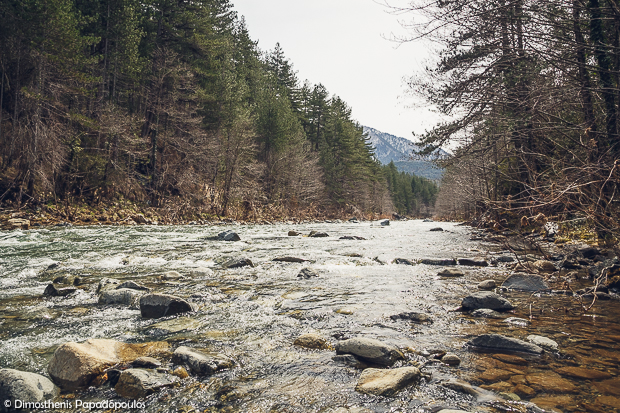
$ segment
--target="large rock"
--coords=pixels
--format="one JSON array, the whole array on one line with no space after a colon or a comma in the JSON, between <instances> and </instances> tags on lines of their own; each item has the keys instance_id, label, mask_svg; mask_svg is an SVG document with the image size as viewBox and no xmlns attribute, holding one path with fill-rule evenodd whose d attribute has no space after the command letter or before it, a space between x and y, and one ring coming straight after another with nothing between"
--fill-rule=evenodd
<instances>
[{"instance_id":1,"label":"large rock","mask_svg":"<svg viewBox=\"0 0 620 413\"><path fill-rule=\"evenodd\" d=\"M0 399L2 403L0 406L0 412L4 413L12 410L6 406L7 400L11 402L10 406L15 406L15 400L26 402L40 402L55 398L59 393L59 389L47 378L38 374L10 369L0 369Z\"/></svg>"},{"instance_id":2,"label":"large rock","mask_svg":"<svg viewBox=\"0 0 620 413\"><path fill-rule=\"evenodd\" d=\"M356 387L356 391L367 394L371 394L377 396L391 396L420 379L420 371L415 367L403 367L395 369L380 369L368 368L364 370L360 376Z\"/></svg>"},{"instance_id":3,"label":"large rock","mask_svg":"<svg viewBox=\"0 0 620 413\"><path fill-rule=\"evenodd\" d=\"M176 296L164 294L149 294L141 297L139 302L141 314L143 318L156 318L194 311L192 304Z\"/></svg>"},{"instance_id":4,"label":"large rock","mask_svg":"<svg viewBox=\"0 0 620 413\"><path fill-rule=\"evenodd\" d=\"M529 335L526 339L531 343L532 343L547 350L554 351L558 351L558 343L546 337L538 335Z\"/></svg>"},{"instance_id":5,"label":"large rock","mask_svg":"<svg viewBox=\"0 0 620 413\"><path fill-rule=\"evenodd\" d=\"M330 348L328 341L323 337L318 334L313 333L309 333L303 335L294 340L294 345L305 348L312 349L319 349L321 350Z\"/></svg>"},{"instance_id":6,"label":"large rock","mask_svg":"<svg viewBox=\"0 0 620 413\"><path fill-rule=\"evenodd\" d=\"M118 363L132 361L139 357L159 355L168 351L169 345L164 342L156 342L137 344L129 344L107 339L91 339L83 343L67 342L57 348L48 366L48 372L53 381L64 390L70 391L87 388L97 376L101 375L106 369Z\"/></svg>"},{"instance_id":7,"label":"large rock","mask_svg":"<svg viewBox=\"0 0 620 413\"><path fill-rule=\"evenodd\" d=\"M316 278L314 277L319 277L319 273L316 271L312 269L308 268L305 268L301 270L297 276L297 277L305 279Z\"/></svg>"},{"instance_id":8,"label":"large rock","mask_svg":"<svg viewBox=\"0 0 620 413\"><path fill-rule=\"evenodd\" d=\"M135 368L123 370L120 375L119 379L114 388L119 395L125 398L134 399L143 398L162 389L174 386L178 380L175 376L150 370Z\"/></svg>"},{"instance_id":9,"label":"large rock","mask_svg":"<svg viewBox=\"0 0 620 413\"><path fill-rule=\"evenodd\" d=\"M222 232L217 235L218 240L225 241L232 241L230 242L236 241L240 241L241 239L237 233L231 230L227 230L227 231Z\"/></svg>"},{"instance_id":10,"label":"large rock","mask_svg":"<svg viewBox=\"0 0 620 413\"><path fill-rule=\"evenodd\" d=\"M514 307L509 301L495 293L486 291L482 291L473 293L463 299L461 305L464 310L489 309L499 311L505 311L512 310Z\"/></svg>"},{"instance_id":11,"label":"large rock","mask_svg":"<svg viewBox=\"0 0 620 413\"><path fill-rule=\"evenodd\" d=\"M254 267L254 266L253 262L249 259L245 258L240 258L236 259L232 259L225 262L222 266L227 269L236 268L240 268L248 266L250 267Z\"/></svg>"},{"instance_id":12,"label":"large rock","mask_svg":"<svg viewBox=\"0 0 620 413\"><path fill-rule=\"evenodd\" d=\"M106 290L99 295L98 303L106 305L116 304L125 305L132 307L137 307L138 301L142 294L141 292L131 289L124 288L122 289L112 289Z\"/></svg>"},{"instance_id":13,"label":"large rock","mask_svg":"<svg viewBox=\"0 0 620 413\"><path fill-rule=\"evenodd\" d=\"M174 351L172 358L173 363L186 365L194 374L203 375L211 375L218 371L234 367L234 361L222 354L208 354L183 346L181 346Z\"/></svg>"},{"instance_id":14,"label":"large rock","mask_svg":"<svg viewBox=\"0 0 620 413\"><path fill-rule=\"evenodd\" d=\"M528 291L532 292L536 291L549 289L548 285L545 281L543 277L537 275L521 273L515 273L506 279L502 285L502 287L515 290Z\"/></svg>"},{"instance_id":15,"label":"large rock","mask_svg":"<svg viewBox=\"0 0 620 413\"><path fill-rule=\"evenodd\" d=\"M486 260L482 259L481 259L460 258L459 260L458 258L458 264L464 266L473 266L484 267L488 266L488 262Z\"/></svg>"},{"instance_id":16,"label":"large rock","mask_svg":"<svg viewBox=\"0 0 620 413\"><path fill-rule=\"evenodd\" d=\"M534 344L517 339L496 334L486 334L477 337L469 341L467 344L474 347L487 351L506 351L523 352L539 354L543 352L542 348Z\"/></svg>"},{"instance_id":17,"label":"large rock","mask_svg":"<svg viewBox=\"0 0 620 413\"><path fill-rule=\"evenodd\" d=\"M114 279L112 279L105 277L100 280L96 291L99 295L100 294L106 290L115 289L122 283L118 280Z\"/></svg>"},{"instance_id":18,"label":"large rock","mask_svg":"<svg viewBox=\"0 0 620 413\"><path fill-rule=\"evenodd\" d=\"M56 297L61 296L67 296L77 291L77 288L74 287L58 288L53 284L49 284L44 291L43 295L46 296Z\"/></svg>"},{"instance_id":19,"label":"large rock","mask_svg":"<svg viewBox=\"0 0 620 413\"><path fill-rule=\"evenodd\" d=\"M395 346L383 343L383 342L373 339L359 337L341 341L336 344L335 348L338 355L343 354L352 354L366 362L386 366L392 366L398 360L404 359L403 355Z\"/></svg>"}]
</instances>

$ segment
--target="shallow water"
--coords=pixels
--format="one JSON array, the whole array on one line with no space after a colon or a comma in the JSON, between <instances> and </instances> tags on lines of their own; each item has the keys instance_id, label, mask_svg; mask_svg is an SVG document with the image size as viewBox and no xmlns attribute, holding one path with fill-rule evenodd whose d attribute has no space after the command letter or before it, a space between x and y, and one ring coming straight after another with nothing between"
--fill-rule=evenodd
<instances>
[{"instance_id":1,"label":"shallow water","mask_svg":"<svg viewBox=\"0 0 620 413\"><path fill-rule=\"evenodd\" d=\"M549 372L560 366L587 364L591 369L604 370L618 380L618 302L606 301L585 317L562 308L576 309L573 298L533 297L511 292L506 297L521 304L515 315L532 321L525 327L508 326L500 320L479 320L452 311L468 291L475 290L478 280L489 278L502 279L508 273L504 268L471 269L463 279L440 279L436 266L384 264L396 259L491 257L480 242L470 241L471 229L453 224L406 221L383 227L375 223L206 227L188 226L86 227L0 232L0 366L46 374L47 363L59 343L97 338L110 338L125 342L168 341L174 347L185 345L224 353L237 361L237 367L210 377L185 380L182 386L148 397L146 411L185 411L320 412L341 408L364 407L373 411L428 411L434 406L459 407L469 411L525 411L522 405L498 404L449 390L437 384L441 378L460 377L482 385L480 365L490 368L489 356L473 353L462 346L471 336L490 331L523 338L529 334L545 335L559 342L561 352L530 360L524 373ZM332 361L333 351L303 350L292 345L296 336L315 331L335 343L339 337L368 336L409 349L408 362L425 361L418 351L441 349L456 352L464 361L458 369L434 364L424 369L431 377L391 398L365 396L353 390L361 371ZM152 325L181 317L152 320L141 319L139 310L97 304L96 285L102 277L137 281L159 292L177 295L198 304L199 310L182 319L186 328L173 333ZM613 411L617 386L570 379L578 392L560 401L555 394L537 392L536 397L545 397L561 411L583 411L602 404L604 411ZM43 290L56 277L67 273L82 276L87 287L68 297L42 297ZM394 321L388 316L411 311L427 313L435 320L432 324L413 324L405 320ZM230 258L247 257L254 262L255 268L223 269L221 264ZM102 388L78 395L83 400L118 398L113 390ZM238 232L243 241L231 243L207 239L228 228ZM288 237L288 230L328 232L329 238ZM176 282L162 282L157 277L173 269L186 277ZM321 277L307 280L296 277L304 266L318 271ZM292 256L311 260L304 263L272 262L273 257ZM362 236L367 240L338 240L344 235ZM445 232L429 232L439 225ZM530 320L529 302L534 303Z\"/></svg>"}]
</instances>

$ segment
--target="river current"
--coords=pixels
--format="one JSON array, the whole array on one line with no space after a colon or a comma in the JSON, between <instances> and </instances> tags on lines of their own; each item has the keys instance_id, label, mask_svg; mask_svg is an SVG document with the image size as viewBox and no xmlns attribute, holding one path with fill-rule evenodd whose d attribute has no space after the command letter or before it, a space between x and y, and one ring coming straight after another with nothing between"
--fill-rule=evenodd
<instances>
[{"instance_id":1,"label":"river current","mask_svg":"<svg viewBox=\"0 0 620 413\"><path fill-rule=\"evenodd\" d=\"M0 232L0 366L47 375L47 365L57 345L70 341L81 342L91 338L109 338L125 342L168 341L173 348L183 345L221 352L236 361L235 368L207 377L192 377L181 385L146 398L146 411L223 412L355 412L428 412L448 407L473 412L528 411L524 402L496 402L497 392L512 392L513 377L483 378L487 370L512 371L512 376L550 374L559 367L580 365L607 372L612 380L606 387L590 381L568 378L577 389L569 394L543 390L530 398L539 398L547 411L620 411L619 398L620 329L617 323L620 307L617 301L606 302L585 315L575 311L574 299L509 292L505 295L518 306L513 316L529 319L528 325L509 325L500 320L477 319L453 311L480 280L491 278L501 281L509 272L504 266L466 270L466 277L445 280L437 275L441 267L421 264L405 265L392 263L396 259L485 257L490 262L494 256L509 254L493 245L470 240L472 228L449 223L430 223L419 220L393 222L385 227L376 222L207 226L162 226L45 228L26 231ZM405 349L409 363L424 363L434 350L455 352L463 361L459 367L427 362L428 378L390 398L363 395L354 390L361 371L333 361L334 351L303 349L292 345L296 337L309 332L321 334L334 344L338 339L360 336L381 340ZM196 313L154 320L141 318L139 310L120 306L98 304L96 285L103 277L136 281L158 292L180 296L198 305ZM561 352L527 360L526 366L509 366L490 356L472 352L463 345L473 336L487 332L496 332L523 339L529 334L542 334L559 342ZM69 297L43 297L43 291L54 278L64 274L79 275L86 285ZM440 385L440 380L458 377L480 385L507 383L482 397L460 393ZM91 389L76 396L85 400L119 399L112 388ZM389 317L404 312L427 313L434 322L418 324ZM256 266L226 270L222 265L227 259L248 257ZM228 228L238 232L242 241L226 242L211 239ZM291 230L306 234L313 230L328 233L328 238L288 237ZM306 266L318 272L320 277L305 279L296 276ZM302 263L274 262L274 258L288 256L309 260ZM160 280L161 275L174 270L185 277L179 280ZM364 240L340 240L341 236L358 236ZM440 225L445 231L429 231Z\"/></svg>"}]
</instances>

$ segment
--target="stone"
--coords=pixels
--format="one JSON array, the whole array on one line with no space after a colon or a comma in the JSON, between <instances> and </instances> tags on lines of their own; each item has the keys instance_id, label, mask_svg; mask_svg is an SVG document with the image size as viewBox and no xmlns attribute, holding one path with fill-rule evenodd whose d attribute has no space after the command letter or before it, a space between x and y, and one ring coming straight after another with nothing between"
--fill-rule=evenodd
<instances>
[{"instance_id":1,"label":"stone","mask_svg":"<svg viewBox=\"0 0 620 413\"><path fill-rule=\"evenodd\" d=\"M542 373L537 373L526 375L526 379L528 386L539 392L554 393L560 393L564 394L569 393L578 393L578 388L571 382L552 372L546 372Z\"/></svg>"},{"instance_id":2,"label":"stone","mask_svg":"<svg viewBox=\"0 0 620 413\"><path fill-rule=\"evenodd\" d=\"M115 289L107 290L103 292L99 295L98 302L99 304L108 305L118 304L133 307L138 307L138 301L143 293L132 289L122 288L124 289Z\"/></svg>"},{"instance_id":3,"label":"stone","mask_svg":"<svg viewBox=\"0 0 620 413\"><path fill-rule=\"evenodd\" d=\"M615 378L599 382L592 383L594 387L599 393L612 395L616 396L620 396L620 378L617 377Z\"/></svg>"},{"instance_id":4,"label":"stone","mask_svg":"<svg viewBox=\"0 0 620 413\"><path fill-rule=\"evenodd\" d=\"M6 221L5 227L8 229L12 230L17 229L28 230L30 227L30 222L28 219L16 218L11 218Z\"/></svg>"},{"instance_id":5,"label":"stone","mask_svg":"<svg viewBox=\"0 0 620 413\"><path fill-rule=\"evenodd\" d=\"M119 285L121 284L119 280L107 278L103 278L99 281L96 292L99 294L109 289L114 289Z\"/></svg>"},{"instance_id":6,"label":"stone","mask_svg":"<svg viewBox=\"0 0 620 413\"><path fill-rule=\"evenodd\" d=\"M304 259L295 257L291 257L288 256L284 257L278 257L273 259L274 262L282 262L295 263L299 263L308 262L309 260Z\"/></svg>"},{"instance_id":7,"label":"stone","mask_svg":"<svg viewBox=\"0 0 620 413\"><path fill-rule=\"evenodd\" d=\"M319 273L316 271L312 269L308 268L305 268L301 270L297 276L298 278L302 278L307 279L319 277Z\"/></svg>"},{"instance_id":8,"label":"stone","mask_svg":"<svg viewBox=\"0 0 620 413\"><path fill-rule=\"evenodd\" d=\"M149 334L154 335L160 335L175 334L183 331L194 330L201 326L200 322L191 318L185 317L179 317L153 324L145 328Z\"/></svg>"},{"instance_id":9,"label":"stone","mask_svg":"<svg viewBox=\"0 0 620 413\"><path fill-rule=\"evenodd\" d=\"M514 307L509 301L495 293L484 291L486 292L479 292L473 293L463 299L461 305L464 310L475 310L483 308L499 311L505 311L512 310Z\"/></svg>"},{"instance_id":10,"label":"stone","mask_svg":"<svg viewBox=\"0 0 620 413\"><path fill-rule=\"evenodd\" d=\"M2 403L0 406L0 412L16 411L7 407L5 403L10 400L11 406L15 406L15 400L19 400L25 402L40 402L52 399L59 395L60 390L47 378L38 374L11 369L0 369L0 399Z\"/></svg>"},{"instance_id":11,"label":"stone","mask_svg":"<svg viewBox=\"0 0 620 413\"><path fill-rule=\"evenodd\" d=\"M477 259L462 258L458 259L458 265L467 266L472 266L485 267L489 265L487 261L483 259Z\"/></svg>"},{"instance_id":12,"label":"stone","mask_svg":"<svg viewBox=\"0 0 620 413\"><path fill-rule=\"evenodd\" d=\"M294 340L294 345L301 347L311 349L315 349L323 350L331 348L328 342L324 337L317 334L313 333L309 333L303 335Z\"/></svg>"},{"instance_id":13,"label":"stone","mask_svg":"<svg viewBox=\"0 0 620 413\"><path fill-rule=\"evenodd\" d=\"M515 261L514 257L505 255L503 255L495 258L496 261L500 263L511 263Z\"/></svg>"},{"instance_id":14,"label":"stone","mask_svg":"<svg viewBox=\"0 0 620 413\"><path fill-rule=\"evenodd\" d=\"M536 391L530 387L524 384L519 384L514 387L514 393L524 398L531 398L536 395Z\"/></svg>"},{"instance_id":15,"label":"stone","mask_svg":"<svg viewBox=\"0 0 620 413\"><path fill-rule=\"evenodd\" d=\"M505 380L510 379L513 374L512 372L505 370L492 368L490 369L486 369L477 377L481 380L485 382L496 382Z\"/></svg>"},{"instance_id":16,"label":"stone","mask_svg":"<svg viewBox=\"0 0 620 413\"><path fill-rule=\"evenodd\" d=\"M363 369L361 370L368 368L367 364L361 361L354 356L350 354L347 354L343 355L337 355L331 358L336 362L339 362L358 369Z\"/></svg>"},{"instance_id":17,"label":"stone","mask_svg":"<svg viewBox=\"0 0 620 413\"><path fill-rule=\"evenodd\" d=\"M77 291L77 288L74 287L58 288L53 284L49 284L45 289L43 293L44 296L56 297L61 296L67 296Z\"/></svg>"},{"instance_id":18,"label":"stone","mask_svg":"<svg viewBox=\"0 0 620 413\"><path fill-rule=\"evenodd\" d=\"M378 340L360 337L356 337L338 342L335 347L337 355L346 354L351 354L364 361L367 362L384 366L392 366L396 361L404 359L404 356L395 346L384 343Z\"/></svg>"},{"instance_id":19,"label":"stone","mask_svg":"<svg viewBox=\"0 0 620 413\"><path fill-rule=\"evenodd\" d=\"M470 384L464 381L457 379L452 379L441 382L441 385L445 387L458 392L475 396L481 396L482 392Z\"/></svg>"},{"instance_id":20,"label":"stone","mask_svg":"<svg viewBox=\"0 0 620 413\"><path fill-rule=\"evenodd\" d=\"M452 353L446 353L441 359L442 362L451 366L456 366L460 364L461 360L456 354Z\"/></svg>"},{"instance_id":21,"label":"stone","mask_svg":"<svg viewBox=\"0 0 620 413\"><path fill-rule=\"evenodd\" d=\"M309 235L309 237L315 238L319 238L328 237L330 236L326 233L322 232L316 232L316 233Z\"/></svg>"},{"instance_id":22,"label":"stone","mask_svg":"<svg viewBox=\"0 0 620 413\"><path fill-rule=\"evenodd\" d=\"M133 361L132 362L131 364L133 367L142 368L157 369L155 368L161 367L162 363L158 360L152 357L142 356L144 357L139 357Z\"/></svg>"},{"instance_id":23,"label":"stone","mask_svg":"<svg viewBox=\"0 0 620 413\"><path fill-rule=\"evenodd\" d=\"M509 317L502 321L504 322L511 325L521 327L525 327L530 324L529 320L521 318L515 317Z\"/></svg>"},{"instance_id":24,"label":"stone","mask_svg":"<svg viewBox=\"0 0 620 413\"><path fill-rule=\"evenodd\" d=\"M502 287L515 290L535 292L536 291L545 290L549 289L549 287L545 280L540 276L531 274L519 273L515 273L507 278L502 285Z\"/></svg>"},{"instance_id":25,"label":"stone","mask_svg":"<svg viewBox=\"0 0 620 413\"><path fill-rule=\"evenodd\" d=\"M484 308L482 309L478 309L471 312L470 315L474 317L484 318L488 318L497 319L504 318L504 315L494 310Z\"/></svg>"},{"instance_id":26,"label":"stone","mask_svg":"<svg viewBox=\"0 0 620 413\"><path fill-rule=\"evenodd\" d=\"M48 372L54 383L64 390L71 391L88 388L95 378L100 375L108 368L119 363L132 361L141 356L150 356L162 354L168 351L169 345L164 342L156 342L137 344L129 344L107 339L91 339L83 343L68 342L63 344L56 349L48 365Z\"/></svg>"},{"instance_id":27,"label":"stone","mask_svg":"<svg viewBox=\"0 0 620 413\"><path fill-rule=\"evenodd\" d=\"M422 264L429 265L448 266L457 265L457 264L456 260L452 259L423 259L419 261Z\"/></svg>"},{"instance_id":28,"label":"stone","mask_svg":"<svg viewBox=\"0 0 620 413\"><path fill-rule=\"evenodd\" d=\"M185 368L181 366L178 366L172 373L172 375L177 377L181 379L184 379L189 377L189 374Z\"/></svg>"},{"instance_id":29,"label":"stone","mask_svg":"<svg viewBox=\"0 0 620 413\"><path fill-rule=\"evenodd\" d=\"M83 282L81 277L69 274L66 274L55 278L53 281L54 284L73 285L79 285Z\"/></svg>"},{"instance_id":30,"label":"stone","mask_svg":"<svg viewBox=\"0 0 620 413\"><path fill-rule=\"evenodd\" d=\"M150 288L144 286L137 283L133 281L126 281L116 287L116 289L129 289L141 291L150 291Z\"/></svg>"},{"instance_id":31,"label":"stone","mask_svg":"<svg viewBox=\"0 0 620 413\"><path fill-rule=\"evenodd\" d=\"M436 227L429 230L431 232L442 232L444 231L443 228L439 227Z\"/></svg>"},{"instance_id":32,"label":"stone","mask_svg":"<svg viewBox=\"0 0 620 413\"><path fill-rule=\"evenodd\" d=\"M396 258L394 261L395 264L404 265L408 265L412 266L416 264L412 261L404 258Z\"/></svg>"},{"instance_id":33,"label":"stone","mask_svg":"<svg viewBox=\"0 0 620 413\"><path fill-rule=\"evenodd\" d=\"M302 234L300 233L292 230L288 232L288 236L298 236Z\"/></svg>"},{"instance_id":34,"label":"stone","mask_svg":"<svg viewBox=\"0 0 620 413\"><path fill-rule=\"evenodd\" d=\"M395 321L398 320L408 320L413 322L422 323L431 323L433 322L432 318L428 315L423 313L411 312L407 312L394 315L390 316L391 319Z\"/></svg>"},{"instance_id":35,"label":"stone","mask_svg":"<svg viewBox=\"0 0 620 413\"><path fill-rule=\"evenodd\" d=\"M159 276L159 280L160 279L164 281L173 281L178 280L183 278L183 277L179 272L175 271L169 271Z\"/></svg>"},{"instance_id":36,"label":"stone","mask_svg":"<svg viewBox=\"0 0 620 413\"><path fill-rule=\"evenodd\" d=\"M228 241L232 242L236 241L240 241L241 239L237 233L231 230L227 230L227 231L222 232L217 235L217 239L221 241Z\"/></svg>"},{"instance_id":37,"label":"stone","mask_svg":"<svg viewBox=\"0 0 620 413\"><path fill-rule=\"evenodd\" d=\"M558 373L562 375L580 379L593 380L602 380L609 379L613 376L606 372L578 367L568 366L570 367L564 367L554 370Z\"/></svg>"},{"instance_id":38,"label":"stone","mask_svg":"<svg viewBox=\"0 0 620 413\"><path fill-rule=\"evenodd\" d=\"M558 343L546 337L538 335L528 335L526 340L538 346L550 351L558 351Z\"/></svg>"},{"instance_id":39,"label":"stone","mask_svg":"<svg viewBox=\"0 0 620 413\"><path fill-rule=\"evenodd\" d=\"M136 399L143 398L164 388L173 387L177 381L177 378L169 374L143 369L127 369L122 372L117 383L114 387L115 391L122 397L132 399Z\"/></svg>"},{"instance_id":40,"label":"stone","mask_svg":"<svg viewBox=\"0 0 620 413\"><path fill-rule=\"evenodd\" d=\"M415 367L401 367L401 368L385 370L381 369L368 368L363 371L358 380L355 390L361 393L387 397L392 396L401 390L419 380L421 375L419 370Z\"/></svg>"},{"instance_id":41,"label":"stone","mask_svg":"<svg viewBox=\"0 0 620 413\"><path fill-rule=\"evenodd\" d=\"M341 240L366 240L366 238L358 236L344 236L339 238Z\"/></svg>"},{"instance_id":42,"label":"stone","mask_svg":"<svg viewBox=\"0 0 620 413\"><path fill-rule=\"evenodd\" d=\"M494 354L493 357L494 358L501 361L505 363L517 365L522 366L527 366L529 362L525 359L521 357L515 355L509 354L505 354L499 353L501 354Z\"/></svg>"},{"instance_id":43,"label":"stone","mask_svg":"<svg viewBox=\"0 0 620 413\"><path fill-rule=\"evenodd\" d=\"M183 299L172 295L164 294L149 294L141 297L139 301L141 316L144 318L159 318L194 311L194 307L190 303Z\"/></svg>"},{"instance_id":44,"label":"stone","mask_svg":"<svg viewBox=\"0 0 620 413\"><path fill-rule=\"evenodd\" d=\"M232 259L225 262L222 266L227 269L230 269L246 267L254 267L254 266L253 262L249 259L245 258L239 258L235 259Z\"/></svg>"},{"instance_id":45,"label":"stone","mask_svg":"<svg viewBox=\"0 0 620 413\"><path fill-rule=\"evenodd\" d=\"M390 221L386 219L386 220L381 221L379 222L381 226L388 226L390 225Z\"/></svg>"},{"instance_id":46,"label":"stone","mask_svg":"<svg viewBox=\"0 0 620 413\"><path fill-rule=\"evenodd\" d=\"M462 277L465 275L464 272L458 269L454 268L446 268L438 273L438 275L442 277L453 278L458 277Z\"/></svg>"},{"instance_id":47,"label":"stone","mask_svg":"<svg viewBox=\"0 0 620 413\"><path fill-rule=\"evenodd\" d=\"M485 280L481 282L477 285L477 288L481 290L492 290L496 288L497 286L495 280L489 279L490 280Z\"/></svg>"},{"instance_id":48,"label":"stone","mask_svg":"<svg viewBox=\"0 0 620 413\"><path fill-rule=\"evenodd\" d=\"M212 354L204 353L200 351L183 346L181 346L175 350L172 356L172 362L176 364L187 366L192 373L200 375L212 375L218 371L234 367L235 363L233 360L222 354Z\"/></svg>"},{"instance_id":49,"label":"stone","mask_svg":"<svg viewBox=\"0 0 620 413\"><path fill-rule=\"evenodd\" d=\"M538 260L533 263L534 268L541 272L550 273L557 271L557 269L553 263L549 261L543 260Z\"/></svg>"},{"instance_id":50,"label":"stone","mask_svg":"<svg viewBox=\"0 0 620 413\"><path fill-rule=\"evenodd\" d=\"M536 345L517 339L496 334L483 334L471 340L467 343L470 346L484 350L495 351L512 351L539 354L543 353L543 349Z\"/></svg>"}]
</instances>

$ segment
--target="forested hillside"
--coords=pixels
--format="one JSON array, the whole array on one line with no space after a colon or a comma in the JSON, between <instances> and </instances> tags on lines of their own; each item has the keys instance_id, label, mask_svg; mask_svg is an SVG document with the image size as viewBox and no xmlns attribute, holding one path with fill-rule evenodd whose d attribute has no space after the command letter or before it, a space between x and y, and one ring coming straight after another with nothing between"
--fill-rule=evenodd
<instances>
[{"instance_id":1,"label":"forested hillside","mask_svg":"<svg viewBox=\"0 0 620 413\"><path fill-rule=\"evenodd\" d=\"M227 0L200 0L189 2L161 0L21 0L0 2L0 204L20 206L53 202L97 204L123 199L156 207L196 209L212 214L251 218L267 211L276 215L291 215L301 210L322 215L332 212L391 213L393 209L385 176L375 159L361 127L351 119L351 109L340 98L331 95L321 84L301 83L280 47L262 53Z\"/></svg>"},{"instance_id":2,"label":"forested hillside","mask_svg":"<svg viewBox=\"0 0 620 413\"><path fill-rule=\"evenodd\" d=\"M620 8L615 0L556 0L548 1L512 0L459 0L444 2L413 0L405 11L412 12L413 39L426 38L443 45L442 53L425 73L410 80L410 86L451 119L425 136L423 143L436 147L455 141L460 148L450 160L437 205L447 217L481 215L487 212L497 221L514 219L527 226L528 218L541 213L549 219L585 218L598 229L599 236L620 235L620 214L618 189L620 185L620 143L618 113L620 97Z\"/></svg>"}]
</instances>

